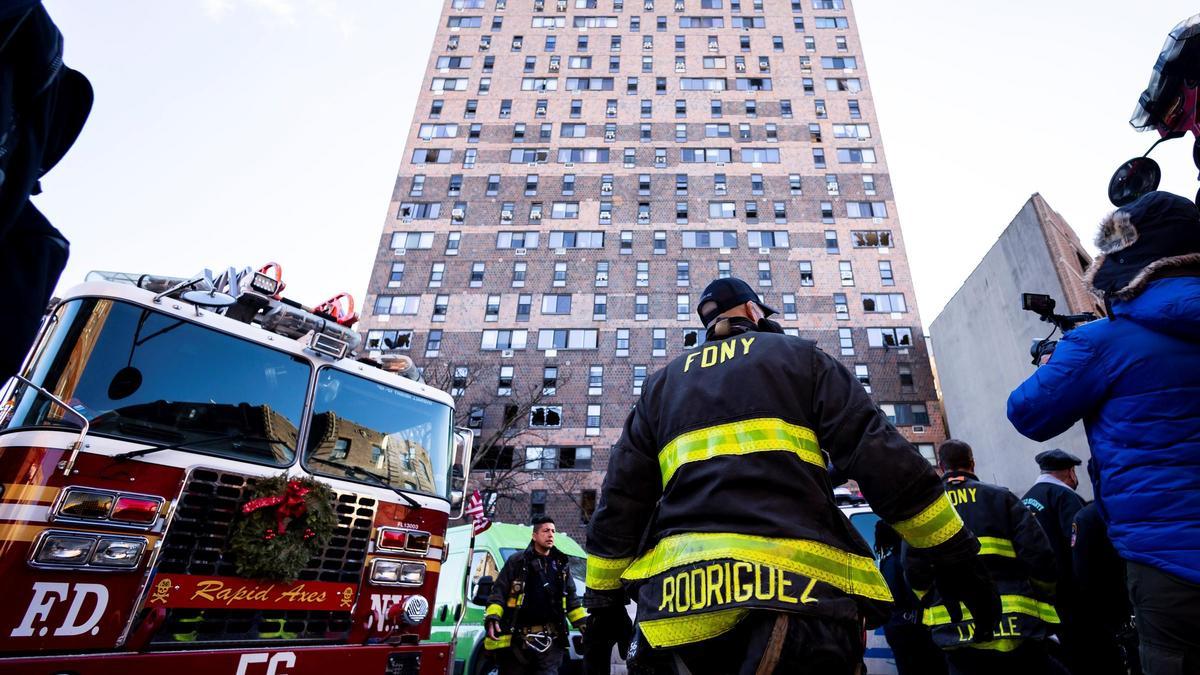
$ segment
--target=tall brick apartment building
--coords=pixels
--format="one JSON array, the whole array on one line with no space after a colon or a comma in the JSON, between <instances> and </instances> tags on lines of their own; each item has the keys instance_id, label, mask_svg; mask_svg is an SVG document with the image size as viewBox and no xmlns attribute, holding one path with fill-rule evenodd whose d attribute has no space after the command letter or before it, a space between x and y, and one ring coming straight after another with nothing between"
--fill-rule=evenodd
<instances>
[{"instance_id":1,"label":"tall brick apartment building","mask_svg":"<svg viewBox=\"0 0 1200 675\"><path fill-rule=\"evenodd\" d=\"M520 469L522 488L497 502L497 518L521 523L544 510L565 530L578 533L590 512L613 444L646 376L704 338L692 306L708 280L733 273L755 285L788 331L814 340L856 372L896 423L928 456L944 434L855 20L847 0L446 0L369 282L365 330L372 351L402 350L423 366L452 364L465 391L453 392L483 435L500 423L517 393L545 387L546 394L529 413L530 432L484 458L488 467Z\"/></svg>"}]
</instances>

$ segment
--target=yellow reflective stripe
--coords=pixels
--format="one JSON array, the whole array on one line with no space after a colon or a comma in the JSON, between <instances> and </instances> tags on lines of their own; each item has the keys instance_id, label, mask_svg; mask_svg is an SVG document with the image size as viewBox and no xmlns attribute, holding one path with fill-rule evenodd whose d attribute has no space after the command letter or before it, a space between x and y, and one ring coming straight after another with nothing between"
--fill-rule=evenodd
<instances>
[{"instance_id":1,"label":"yellow reflective stripe","mask_svg":"<svg viewBox=\"0 0 1200 675\"><path fill-rule=\"evenodd\" d=\"M1047 623L1059 623L1059 618L1054 608L1051 604L1025 596L1015 595L1001 595L1002 614L1016 613L1023 614L1042 620ZM924 610L923 617L923 624L930 626L944 625L952 623L945 605L936 605ZM968 620L972 618L969 610L960 603L963 619Z\"/></svg>"},{"instance_id":2,"label":"yellow reflective stripe","mask_svg":"<svg viewBox=\"0 0 1200 675\"><path fill-rule=\"evenodd\" d=\"M487 606L485 610L485 616L493 616L498 618L502 616L504 609L501 605L493 603Z\"/></svg>"},{"instance_id":3,"label":"yellow reflective stripe","mask_svg":"<svg viewBox=\"0 0 1200 675\"><path fill-rule=\"evenodd\" d=\"M914 587L911 589L918 600L922 600L929 592L929 589L919 589Z\"/></svg>"},{"instance_id":4,"label":"yellow reflective stripe","mask_svg":"<svg viewBox=\"0 0 1200 675\"><path fill-rule=\"evenodd\" d=\"M573 624L575 624L582 620L587 618L588 614L587 610L582 607L578 607L568 612L567 615L568 620Z\"/></svg>"},{"instance_id":5,"label":"yellow reflective stripe","mask_svg":"<svg viewBox=\"0 0 1200 675\"><path fill-rule=\"evenodd\" d=\"M963 646L963 648L972 649L980 649L1003 652L1010 652L1020 647L1024 640L1020 639L1001 639L992 641L971 643Z\"/></svg>"},{"instance_id":6,"label":"yellow reflective stripe","mask_svg":"<svg viewBox=\"0 0 1200 675\"><path fill-rule=\"evenodd\" d=\"M806 427L791 424L777 418L762 418L739 421L700 429L682 434L668 443L659 454L663 486L667 484L675 472L684 464L706 460L721 456L733 456L768 451L781 451L794 453L800 459L823 469L825 464L814 432Z\"/></svg>"},{"instance_id":7,"label":"yellow reflective stripe","mask_svg":"<svg viewBox=\"0 0 1200 675\"><path fill-rule=\"evenodd\" d=\"M744 617L748 610L742 609L732 609L713 612L660 619L640 621L638 625L642 633L653 647L662 648L677 646L716 637L730 630Z\"/></svg>"},{"instance_id":8,"label":"yellow reflective stripe","mask_svg":"<svg viewBox=\"0 0 1200 675\"><path fill-rule=\"evenodd\" d=\"M1011 540L995 537L982 537L977 537L980 544L980 555L996 555L1011 558L1016 558L1016 553Z\"/></svg>"},{"instance_id":9,"label":"yellow reflective stripe","mask_svg":"<svg viewBox=\"0 0 1200 675\"><path fill-rule=\"evenodd\" d=\"M946 494L942 492L932 503L915 516L892 526L912 546L918 548L930 548L948 540L962 529L963 523L958 513L951 504Z\"/></svg>"},{"instance_id":10,"label":"yellow reflective stripe","mask_svg":"<svg viewBox=\"0 0 1200 675\"><path fill-rule=\"evenodd\" d=\"M728 533L685 533L664 538L650 551L638 558L621 577L627 580L646 579L675 568L699 562L724 559L731 559L761 564L804 575L832 585L846 593L891 602L892 596L872 558L852 554L822 543L807 540L774 538Z\"/></svg>"},{"instance_id":11,"label":"yellow reflective stripe","mask_svg":"<svg viewBox=\"0 0 1200 675\"><path fill-rule=\"evenodd\" d=\"M496 639L493 639L489 637L484 637L484 646L485 650L493 650L510 647L511 645L512 635L503 635Z\"/></svg>"},{"instance_id":12,"label":"yellow reflective stripe","mask_svg":"<svg viewBox=\"0 0 1200 675\"><path fill-rule=\"evenodd\" d=\"M587 587L596 590L613 590L621 588L621 574L633 561L633 557L615 559L605 558L592 555L588 555L585 582Z\"/></svg>"}]
</instances>

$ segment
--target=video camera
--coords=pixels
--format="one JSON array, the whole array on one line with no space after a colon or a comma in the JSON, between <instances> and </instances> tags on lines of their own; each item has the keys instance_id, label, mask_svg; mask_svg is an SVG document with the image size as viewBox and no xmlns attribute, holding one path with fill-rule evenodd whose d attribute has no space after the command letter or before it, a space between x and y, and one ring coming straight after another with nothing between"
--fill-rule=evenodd
<instances>
[{"instance_id":1,"label":"video camera","mask_svg":"<svg viewBox=\"0 0 1200 675\"><path fill-rule=\"evenodd\" d=\"M1022 309L1036 313L1042 321L1050 323L1055 327L1047 337L1041 340L1035 339L1031 343L1030 353L1033 365L1040 366L1042 359L1052 354L1057 345L1057 340L1052 339L1055 331L1060 330L1065 334L1081 324L1096 320L1098 316L1091 312L1069 315L1055 314L1056 301L1048 295L1031 293L1022 293Z\"/></svg>"}]
</instances>

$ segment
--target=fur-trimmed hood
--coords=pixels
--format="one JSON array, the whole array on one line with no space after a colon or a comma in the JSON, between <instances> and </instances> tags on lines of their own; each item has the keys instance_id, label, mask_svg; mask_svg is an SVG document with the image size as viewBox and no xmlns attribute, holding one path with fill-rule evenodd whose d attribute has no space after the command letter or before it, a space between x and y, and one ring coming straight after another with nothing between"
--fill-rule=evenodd
<instances>
[{"instance_id":1,"label":"fur-trimmed hood","mask_svg":"<svg viewBox=\"0 0 1200 675\"><path fill-rule=\"evenodd\" d=\"M1181 268L1195 268L1195 273L1200 276L1200 212L1191 200L1166 192L1152 192L1102 219L1095 240L1100 253L1084 279L1094 294L1106 301L1130 300L1144 291L1151 280L1169 275Z\"/></svg>"}]
</instances>

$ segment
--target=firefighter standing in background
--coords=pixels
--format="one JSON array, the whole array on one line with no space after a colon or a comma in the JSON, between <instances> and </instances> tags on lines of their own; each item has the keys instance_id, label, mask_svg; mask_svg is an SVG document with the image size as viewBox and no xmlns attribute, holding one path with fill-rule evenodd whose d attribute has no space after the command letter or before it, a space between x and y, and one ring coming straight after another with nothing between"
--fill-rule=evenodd
<instances>
[{"instance_id":1,"label":"firefighter standing in background","mask_svg":"<svg viewBox=\"0 0 1200 675\"><path fill-rule=\"evenodd\" d=\"M1061 672L1048 657L1046 642L1059 620L1051 602L1056 574L1054 555L1049 542L1034 516L1012 492L1002 487L980 482L976 476L972 450L968 444L958 440L947 440L938 449L939 464L950 500L966 525L976 536L981 547L980 557L999 589L1003 613L993 635L984 641L975 637L981 626L966 614L959 621L946 610L951 606L936 588L931 590L933 575L927 551L913 547L905 551L905 569L915 592L925 600L924 623L932 629L934 642L945 650L951 675L1042 675Z\"/></svg>"},{"instance_id":2,"label":"firefighter standing in background","mask_svg":"<svg viewBox=\"0 0 1200 675\"><path fill-rule=\"evenodd\" d=\"M887 618L891 596L866 544L835 506L822 447L840 474L856 480L873 508L911 544L927 554L942 592L965 601L977 616L998 615L999 600L976 555L979 545L955 512L932 468L886 419L848 369L806 340L786 335L767 316L774 313L743 280L730 278L712 281L701 296L696 310L707 329L707 341L650 376L611 454L598 508L588 527L587 606L590 612L589 648L610 649L613 641L628 640L629 621L624 608L626 591L638 604L639 634L629 668L669 669L679 660L693 673L772 673L843 675L859 672L863 653L863 624L877 625Z\"/></svg>"},{"instance_id":3,"label":"firefighter standing in background","mask_svg":"<svg viewBox=\"0 0 1200 675\"><path fill-rule=\"evenodd\" d=\"M525 549L510 556L494 582L485 613L486 637L483 646L494 655L502 675L556 675L563 659L568 637L567 621L578 626L586 622L587 613L581 606L566 555L554 547L555 525L551 518L544 516L534 519L531 544Z\"/></svg>"},{"instance_id":4,"label":"firefighter standing in background","mask_svg":"<svg viewBox=\"0 0 1200 675\"><path fill-rule=\"evenodd\" d=\"M1089 646L1085 642L1088 636L1079 630L1078 617L1079 591L1074 577L1071 545L1072 523L1078 511L1085 505L1085 501L1075 491L1079 483L1075 468L1083 463L1078 457L1059 448L1039 453L1034 457L1042 474L1024 496L1022 501L1034 514L1049 540L1055 555L1056 571L1055 606L1061 622L1058 633L1067 667L1082 674Z\"/></svg>"}]
</instances>

